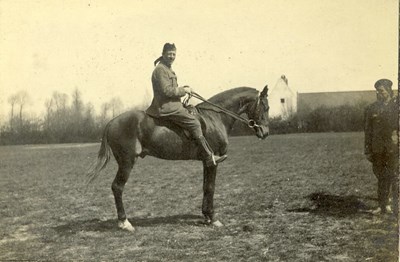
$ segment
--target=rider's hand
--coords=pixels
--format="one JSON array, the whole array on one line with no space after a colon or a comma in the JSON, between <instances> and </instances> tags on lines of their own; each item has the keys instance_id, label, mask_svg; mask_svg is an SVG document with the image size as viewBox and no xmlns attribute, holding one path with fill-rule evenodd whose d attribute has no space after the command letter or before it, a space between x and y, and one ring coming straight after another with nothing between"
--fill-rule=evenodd
<instances>
[{"instance_id":1,"label":"rider's hand","mask_svg":"<svg viewBox=\"0 0 400 262\"><path fill-rule=\"evenodd\" d=\"M185 86L183 87L185 91L187 94L191 94L192 92L192 90L189 86Z\"/></svg>"}]
</instances>

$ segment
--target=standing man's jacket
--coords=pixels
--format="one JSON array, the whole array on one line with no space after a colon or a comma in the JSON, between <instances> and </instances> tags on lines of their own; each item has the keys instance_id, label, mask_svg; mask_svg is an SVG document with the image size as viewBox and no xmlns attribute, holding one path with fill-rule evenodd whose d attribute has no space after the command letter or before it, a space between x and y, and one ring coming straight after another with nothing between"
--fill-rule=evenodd
<instances>
[{"instance_id":1,"label":"standing man's jacket","mask_svg":"<svg viewBox=\"0 0 400 262\"><path fill-rule=\"evenodd\" d=\"M375 102L368 106L365 110L365 154L380 154L385 152L388 153L396 153L398 150L398 139L397 135L399 122L398 119L398 108L397 97L395 97L386 105L379 102Z\"/></svg>"},{"instance_id":2,"label":"standing man's jacket","mask_svg":"<svg viewBox=\"0 0 400 262\"><path fill-rule=\"evenodd\" d=\"M153 72L152 77L152 83L154 96L152 102L150 106L146 111L147 114L154 117L159 117L171 115L179 113L180 111L184 109L181 102L181 97L185 96L185 91L183 87L178 87L177 81L177 77L175 73L171 68L166 65L161 61L156 67Z\"/></svg>"}]
</instances>

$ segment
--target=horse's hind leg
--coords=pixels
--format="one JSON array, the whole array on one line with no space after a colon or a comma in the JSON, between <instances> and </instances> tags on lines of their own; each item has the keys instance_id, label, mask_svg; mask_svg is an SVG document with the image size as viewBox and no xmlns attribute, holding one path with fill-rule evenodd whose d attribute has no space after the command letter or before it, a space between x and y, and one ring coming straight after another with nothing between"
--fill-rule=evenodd
<instances>
[{"instance_id":1,"label":"horse's hind leg","mask_svg":"<svg viewBox=\"0 0 400 262\"><path fill-rule=\"evenodd\" d=\"M215 187L215 183L217 167L213 166L209 167L203 161L203 166L204 170L203 175L204 175L203 180L203 197L202 212L205 217L206 223L211 224L218 227L222 226L222 223L214 218L214 212L213 203Z\"/></svg>"},{"instance_id":2,"label":"horse's hind leg","mask_svg":"<svg viewBox=\"0 0 400 262\"><path fill-rule=\"evenodd\" d=\"M118 164L119 168L115 178L112 184L112 190L114 195L115 201L118 217L118 226L123 229L133 232L135 228L131 224L127 219L122 199L122 194L126 183L128 179L133 166L137 159L137 157L124 153L126 154L115 154Z\"/></svg>"}]
</instances>

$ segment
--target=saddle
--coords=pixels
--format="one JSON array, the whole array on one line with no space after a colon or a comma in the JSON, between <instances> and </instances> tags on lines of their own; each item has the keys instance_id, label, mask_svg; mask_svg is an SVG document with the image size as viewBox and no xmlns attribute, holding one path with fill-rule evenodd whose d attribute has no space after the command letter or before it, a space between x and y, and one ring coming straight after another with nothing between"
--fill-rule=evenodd
<instances>
[{"instance_id":1,"label":"saddle","mask_svg":"<svg viewBox=\"0 0 400 262\"><path fill-rule=\"evenodd\" d=\"M158 118L155 117L150 115L145 112L147 116L153 119L155 124L158 126L163 126L170 129L179 134L179 133L183 133L184 136L188 139L192 139L190 132L182 128L174 123L170 121ZM192 105L187 104L183 104L183 107L192 115L196 117L199 121L200 122L203 133L205 133L207 128L206 127L206 123L196 107Z\"/></svg>"},{"instance_id":2,"label":"saddle","mask_svg":"<svg viewBox=\"0 0 400 262\"><path fill-rule=\"evenodd\" d=\"M198 117L200 121L201 117L199 114L199 113L198 109L195 106L188 104L183 104L184 108L191 114Z\"/></svg>"}]
</instances>

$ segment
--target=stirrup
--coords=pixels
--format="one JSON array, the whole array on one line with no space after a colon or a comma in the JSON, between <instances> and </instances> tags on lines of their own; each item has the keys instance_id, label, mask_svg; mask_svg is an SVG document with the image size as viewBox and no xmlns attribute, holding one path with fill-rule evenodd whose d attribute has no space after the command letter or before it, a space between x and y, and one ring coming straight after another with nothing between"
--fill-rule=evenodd
<instances>
[{"instance_id":1,"label":"stirrup","mask_svg":"<svg viewBox=\"0 0 400 262\"><path fill-rule=\"evenodd\" d=\"M220 156L212 155L208 157L205 162L208 167L215 166L216 166L220 163L224 161L227 157L227 155Z\"/></svg>"},{"instance_id":2,"label":"stirrup","mask_svg":"<svg viewBox=\"0 0 400 262\"><path fill-rule=\"evenodd\" d=\"M223 155L221 156L214 156L215 161L217 164L222 162L227 159L227 155Z\"/></svg>"}]
</instances>

